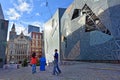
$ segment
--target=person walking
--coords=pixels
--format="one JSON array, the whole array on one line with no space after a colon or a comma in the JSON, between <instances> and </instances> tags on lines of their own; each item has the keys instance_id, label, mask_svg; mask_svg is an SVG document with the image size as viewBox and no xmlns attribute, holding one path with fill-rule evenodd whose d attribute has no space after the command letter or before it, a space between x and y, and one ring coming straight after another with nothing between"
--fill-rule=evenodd
<instances>
[{"instance_id":1,"label":"person walking","mask_svg":"<svg viewBox=\"0 0 120 80\"><path fill-rule=\"evenodd\" d=\"M31 61L32 69L32 74L36 73L36 67L37 61L36 54L35 51L32 55Z\"/></svg>"},{"instance_id":2,"label":"person walking","mask_svg":"<svg viewBox=\"0 0 120 80\"><path fill-rule=\"evenodd\" d=\"M53 74L53 75L57 74L57 75L61 73L61 71L58 65L58 52L57 51L59 50L55 49L54 59L53 64L54 62Z\"/></svg>"}]
</instances>

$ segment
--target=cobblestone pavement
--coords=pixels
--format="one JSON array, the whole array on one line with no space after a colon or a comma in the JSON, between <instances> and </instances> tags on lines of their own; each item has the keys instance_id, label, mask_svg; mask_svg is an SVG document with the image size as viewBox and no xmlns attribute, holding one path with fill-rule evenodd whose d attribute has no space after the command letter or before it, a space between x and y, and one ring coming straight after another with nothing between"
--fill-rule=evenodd
<instances>
[{"instance_id":1,"label":"cobblestone pavement","mask_svg":"<svg viewBox=\"0 0 120 80\"><path fill-rule=\"evenodd\" d=\"M76 62L78 63L68 64L60 65L61 71L62 69L62 73L57 76L58 75L52 75L53 66L46 66L46 71L39 71L39 67L37 67L37 73L33 74L31 72L31 67L27 67L18 69L9 69L3 70L5 69L0 69L0 80L120 80L120 64L112 64L98 63L94 63L80 62ZM69 61L68 63L70 63Z\"/></svg>"}]
</instances>

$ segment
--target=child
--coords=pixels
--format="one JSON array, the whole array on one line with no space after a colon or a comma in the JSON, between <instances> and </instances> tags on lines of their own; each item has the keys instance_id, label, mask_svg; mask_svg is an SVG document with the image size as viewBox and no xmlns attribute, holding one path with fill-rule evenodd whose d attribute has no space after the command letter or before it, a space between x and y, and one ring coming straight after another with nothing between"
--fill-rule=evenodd
<instances>
[{"instance_id":1,"label":"child","mask_svg":"<svg viewBox=\"0 0 120 80\"><path fill-rule=\"evenodd\" d=\"M32 55L31 61L32 67L32 74L36 73L36 67L37 61L36 54L35 51Z\"/></svg>"}]
</instances>

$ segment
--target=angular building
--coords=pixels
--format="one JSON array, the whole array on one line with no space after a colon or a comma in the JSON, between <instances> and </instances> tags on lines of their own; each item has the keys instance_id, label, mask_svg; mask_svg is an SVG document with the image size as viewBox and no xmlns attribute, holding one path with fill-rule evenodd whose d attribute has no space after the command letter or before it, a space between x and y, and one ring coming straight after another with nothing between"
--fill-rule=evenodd
<instances>
[{"instance_id":1,"label":"angular building","mask_svg":"<svg viewBox=\"0 0 120 80\"><path fill-rule=\"evenodd\" d=\"M61 35L60 35L62 40L61 41L61 51L62 59L67 60L87 60L106 61L119 61L120 59L120 20L119 16L120 18L119 12L120 14L120 0L74 0L74 2L68 7L63 16L61 20Z\"/></svg>"},{"instance_id":2,"label":"angular building","mask_svg":"<svg viewBox=\"0 0 120 80\"><path fill-rule=\"evenodd\" d=\"M27 36L24 35L22 31L20 35L17 35L15 29L15 24L13 24L12 28L9 35L8 47L7 52L8 52L7 55L7 63L16 63L23 62L26 58L28 62L29 60L30 62L30 60L31 48L30 50L31 46L31 38Z\"/></svg>"},{"instance_id":3,"label":"angular building","mask_svg":"<svg viewBox=\"0 0 120 80\"><path fill-rule=\"evenodd\" d=\"M3 12L0 4L0 36L1 34L0 41L0 68L3 67L4 63L5 65L5 55L6 47L7 39L8 25L9 21L8 20L4 20L4 17Z\"/></svg>"},{"instance_id":4,"label":"angular building","mask_svg":"<svg viewBox=\"0 0 120 80\"><path fill-rule=\"evenodd\" d=\"M53 56L54 54L54 50L57 49L58 49L58 53L60 53L60 41L61 43L60 38L60 36L61 32L60 34L61 27L60 22L61 24L61 18L64 13L66 9L64 8L61 8L57 9L57 10L51 19L45 23L44 36L44 46L46 59L47 63L52 62L54 58Z\"/></svg>"},{"instance_id":5,"label":"angular building","mask_svg":"<svg viewBox=\"0 0 120 80\"><path fill-rule=\"evenodd\" d=\"M40 28L36 26L30 25L28 25L28 33L33 32L40 32Z\"/></svg>"}]
</instances>

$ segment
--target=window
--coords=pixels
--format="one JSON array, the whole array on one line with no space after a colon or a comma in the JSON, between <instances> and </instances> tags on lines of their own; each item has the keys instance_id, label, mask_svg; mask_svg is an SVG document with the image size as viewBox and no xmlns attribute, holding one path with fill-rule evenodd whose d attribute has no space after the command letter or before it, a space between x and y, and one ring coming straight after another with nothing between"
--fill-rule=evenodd
<instances>
[{"instance_id":1,"label":"window","mask_svg":"<svg viewBox=\"0 0 120 80\"><path fill-rule=\"evenodd\" d=\"M23 39L23 36L19 37L22 39Z\"/></svg>"},{"instance_id":2,"label":"window","mask_svg":"<svg viewBox=\"0 0 120 80\"><path fill-rule=\"evenodd\" d=\"M65 42L65 46L67 49L67 36L66 38L64 35L63 40Z\"/></svg>"},{"instance_id":3,"label":"window","mask_svg":"<svg viewBox=\"0 0 120 80\"><path fill-rule=\"evenodd\" d=\"M36 34L36 38L38 41L38 34Z\"/></svg>"},{"instance_id":4,"label":"window","mask_svg":"<svg viewBox=\"0 0 120 80\"><path fill-rule=\"evenodd\" d=\"M80 16L80 9L75 9L73 13L72 19L70 20L72 20Z\"/></svg>"},{"instance_id":5,"label":"window","mask_svg":"<svg viewBox=\"0 0 120 80\"><path fill-rule=\"evenodd\" d=\"M111 33L104 25L101 21L95 14L94 12L93 14L93 12L87 5L86 3L82 9L82 13L85 14L86 14L86 18L85 27L85 32L88 32L96 30L100 31L106 34L111 35Z\"/></svg>"}]
</instances>

